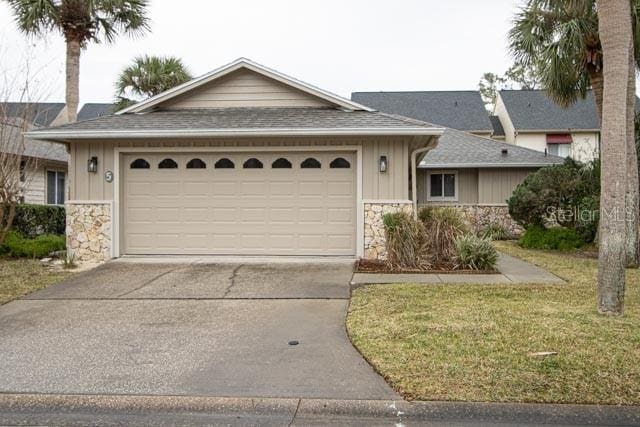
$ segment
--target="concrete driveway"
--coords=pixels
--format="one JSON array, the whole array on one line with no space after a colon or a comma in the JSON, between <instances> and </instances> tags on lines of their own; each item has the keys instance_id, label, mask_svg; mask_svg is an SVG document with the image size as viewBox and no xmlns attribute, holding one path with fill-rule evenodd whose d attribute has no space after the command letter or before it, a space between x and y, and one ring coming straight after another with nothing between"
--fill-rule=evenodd
<instances>
[{"instance_id":1,"label":"concrete driveway","mask_svg":"<svg viewBox=\"0 0 640 427\"><path fill-rule=\"evenodd\" d=\"M394 399L398 397L361 357L348 340L344 325L348 302L352 264L348 262L288 263L266 264L194 262L189 263L115 261L0 307L0 392L183 395L352 399Z\"/></svg>"}]
</instances>

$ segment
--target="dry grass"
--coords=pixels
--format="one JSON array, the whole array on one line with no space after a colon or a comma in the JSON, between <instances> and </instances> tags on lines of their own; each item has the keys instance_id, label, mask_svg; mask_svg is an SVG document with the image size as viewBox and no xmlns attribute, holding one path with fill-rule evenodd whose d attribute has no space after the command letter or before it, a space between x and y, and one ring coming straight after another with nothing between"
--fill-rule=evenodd
<instances>
[{"instance_id":1,"label":"dry grass","mask_svg":"<svg viewBox=\"0 0 640 427\"><path fill-rule=\"evenodd\" d=\"M521 285L383 285L360 288L354 292L347 322L349 333L355 345L380 373L408 399L436 400L626 404L640 405L640 270L627 271L626 314L621 318L606 318L598 315L595 308L596 260L565 254L522 249L509 242L497 242L498 249L541 266L568 280L570 284L561 286ZM558 356L530 357L530 352L557 351Z\"/></svg>"},{"instance_id":2,"label":"dry grass","mask_svg":"<svg viewBox=\"0 0 640 427\"><path fill-rule=\"evenodd\" d=\"M26 259L10 259L0 258L0 305L21 297L25 295L48 286L69 277L72 273L66 272L52 272L42 266L38 260Z\"/></svg>"}]
</instances>

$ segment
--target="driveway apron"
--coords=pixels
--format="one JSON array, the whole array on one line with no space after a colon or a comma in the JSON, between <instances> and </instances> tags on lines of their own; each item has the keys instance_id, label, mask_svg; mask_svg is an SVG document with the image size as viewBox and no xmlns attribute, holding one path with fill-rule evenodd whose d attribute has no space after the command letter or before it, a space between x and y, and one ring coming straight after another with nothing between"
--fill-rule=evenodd
<instances>
[{"instance_id":1,"label":"driveway apron","mask_svg":"<svg viewBox=\"0 0 640 427\"><path fill-rule=\"evenodd\" d=\"M241 397L280 397L346 399L395 399L399 397L374 371L351 345L345 330L345 318L348 306L352 264L345 261L265 264L253 263L155 263L114 261L0 307L0 392L39 393L190 395Z\"/></svg>"}]
</instances>

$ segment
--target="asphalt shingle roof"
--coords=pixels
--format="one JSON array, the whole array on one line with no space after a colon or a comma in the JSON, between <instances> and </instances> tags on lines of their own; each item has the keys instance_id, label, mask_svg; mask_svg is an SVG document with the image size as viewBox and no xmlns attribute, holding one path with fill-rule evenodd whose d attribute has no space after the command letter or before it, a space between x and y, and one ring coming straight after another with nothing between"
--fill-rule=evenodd
<instances>
[{"instance_id":1,"label":"asphalt shingle roof","mask_svg":"<svg viewBox=\"0 0 640 427\"><path fill-rule=\"evenodd\" d=\"M591 91L584 100L579 100L567 108L563 108L550 99L543 90L501 90L500 95L516 130L557 130L561 131L576 130L599 129L600 125L594 100Z\"/></svg>"},{"instance_id":2,"label":"asphalt shingle roof","mask_svg":"<svg viewBox=\"0 0 640 427\"><path fill-rule=\"evenodd\" d=\"M464 167L510 167L543 166L562 163L564 159L537 151L473 135L465 132L447 128L439 140L438 146L433 150L427 153L420 165L421 168ZM506 156L502 152L503 148L507 150Z\"/></svg>"},{"instance_id":3,"label":"asphalt shingle roof","mask_svg":"<svg viewBox=\"0 0 640 427\"><path fill-rule=\"evenodd\" d=\"M504 128L503 127L498 116L492 116L494 115L490 116L490 120L493 127L493 135L496 136L505 136Z\"/></svg>"},{"instance_id":4,"label":"asphalt shingle roof","mask_svg":"<svg viewBox=\"0 0 640 427\"><path fill-rule=\"evenodd\" d=\"M46 131L66 130L87 131L117 130L121 131L160 130L212 129L221 130L246 129L262 129L357 128L413 128L418 127L431 128L435 126L376 112L360 111L346 111L329 108L223 108L219 109L197 109L156 111L144 114L131 114L111 115L49 128Z\"/></svg>"},{"instance_id":5,"label":"asphalt shingle roof","mask_svg":"<svg viewBox=\"0 0 640 427\"><path fill-rule=\"evenodd\" d=\"M355 92L351 95L352 100L359 103L386 113L396 114L451 128L468 131L484 131L488 133L492 132L492 126L487 112L478 91L416 91L414 92Z\"/></svg>"},{"instance_id":6,"label":"asphalt shingle roof","mask_svg":"<svg viewBox=\"0 0 640 427\"><path fill-rule=\"evenodd\" d=\"M91 119L98 117L109 115L113 113L114 104L106 103L87 103L82 106L78 113L77 121L81 121Z\"/></svg>"},{"instance_id":7,"label":"asphalt shingle roof","mask_svg":"<svg viewBox=\"0 0 640 427\"><path fill-rule=\"evenodd\" d=\"M1 114L6 117L17 118L23 119L28 115L33 117L33 124L37 126L49 126L54 119L58 116L65 105L64 103L36 103L14 102L7 102L0 105Z\"/></svg>"}]
</instances>

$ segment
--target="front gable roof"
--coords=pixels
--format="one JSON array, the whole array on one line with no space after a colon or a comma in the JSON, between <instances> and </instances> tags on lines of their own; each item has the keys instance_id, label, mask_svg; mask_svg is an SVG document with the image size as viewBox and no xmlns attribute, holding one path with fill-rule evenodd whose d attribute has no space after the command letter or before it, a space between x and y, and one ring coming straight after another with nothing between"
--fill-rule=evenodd
<instances>
[{"instance_id":1,"label":"front gable roof","mask_svg":"<svg viewBox=\"0 0 640 427\"><path fill-rule=\"evenodd\" d=\"M115 114L134 113L143 113L151 111L168 101L173 100L206 85L237 71L246 70L253 72L316 98L327 102L336 107L351 111L356 110L373 111L372 109L309 84L252 61L246 58L241 58L210 72L164 92L119 111Z\"/></svg>"}]
</instances>

